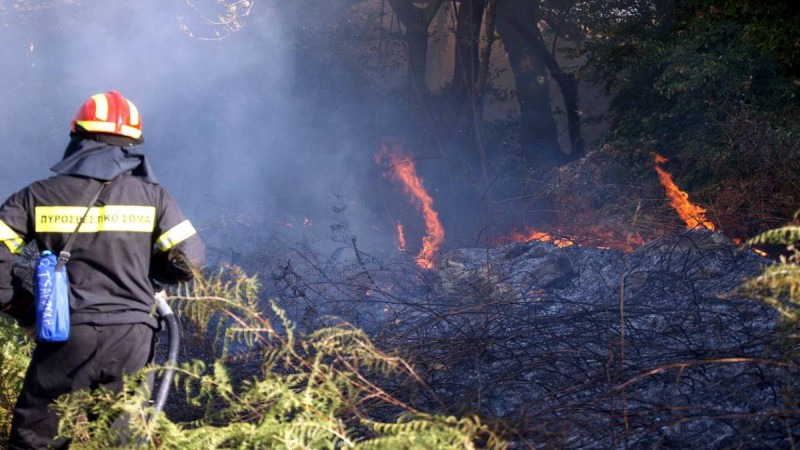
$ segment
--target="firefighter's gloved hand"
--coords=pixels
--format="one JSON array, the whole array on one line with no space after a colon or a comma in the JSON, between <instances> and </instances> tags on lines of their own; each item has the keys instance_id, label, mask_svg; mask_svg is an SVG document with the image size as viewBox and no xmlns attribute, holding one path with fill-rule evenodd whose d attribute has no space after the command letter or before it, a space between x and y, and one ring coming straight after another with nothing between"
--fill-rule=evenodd
<instances>
[{"instance_id":1,"label":"firefighter's gloved hand","mask_svg":"<svg viewBox=\"0 0 800 450\"><path fill-rule=\"evenodd\" d=\"M12 307L11 302L7 304L0 307L0 315L6 316L16 320L16 318L12 315L11 308Z\"/></svg>"},{"instance_id":2,"label":"firefighter's gloved hand","mask_svg":"<svg viewBox=\"0 0 800 450\"><path fill-rule=\"evenodd\" d=\"M167 297L167 295L166 290L162 289L159 289L155 292L154 297L157 301L162 301L160 300L166 301Z\"/></svg>"},{"instance_id":3,"label":"firefighter's gloved hand","mask_svg":"<svg viewBox=\"0 0 800 450\"><path fill-rule=\"evenodd\" d=\"M29 340L34 341L36 340L36 329L34 326L24 327L21 326L20 329L21 331Z\"/></svg>"},{"instance_id":4,"label":"firefighter's gloved hand","mask_svg":"<svg viewBox=\"0 0 800 450\"><path fill-rule=\"evenodd\" d=\"M14 296L10 302L0 308L1 313L14 319L23 328L29 328L35 326L35 298L29 291L20 289L14 291Z\"/></svg>"},{"instance_id":5,"label":"firefighter's gloved hand","mask_svg":"<svg viewBox=\"0 0 800 450\"><path fill-rule=\"evenodd\" d=\"M0 313L14 319L19 326L22 333L30 339L35 341L35 311L33 299L20 299L16 298L0 309Z\"/></svg>"}]
</instances>

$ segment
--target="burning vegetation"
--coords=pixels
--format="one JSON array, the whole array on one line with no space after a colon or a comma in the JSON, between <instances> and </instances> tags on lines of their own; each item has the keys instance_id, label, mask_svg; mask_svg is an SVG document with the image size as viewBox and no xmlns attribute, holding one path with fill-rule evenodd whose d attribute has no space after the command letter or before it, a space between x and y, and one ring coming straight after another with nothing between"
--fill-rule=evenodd
<instances>
[{"instance_id":1,"label":"burning vegetation","mask_svg":"<svg viewBox=\"0 0 800 450\"><path fill-rule=\"evenodd\" d=\"M386 140L375 157L376 163L384 166L384 176L392 179L421 214L425 224L426 235L422 239L422 247L416 259L418 266L424 269L434 269L437 253L444 243L445 229L434 206L434 200L418 174L413 156L403 150L398 142ZM621 222L615 225L593 223L568 230L559 228L549 231L529 226L512 231L492 240L493 245L499 246L517 242L529 242L534 241L551 243L558 247L584 246L602 249L614 249L629 253L646 243L642 230L636 228L635 224L639 211L638 206L631 226ZM666 158L656 153L651 153L659 182L663 187L668 203L688 229L702 229L714 231L718 228L706 216L707 209L690 201L688 193L680 189L674 181L671 174L659 166L667 162ZM407 250L406 231L401 220L395 222L396 246L401 253ZM658 234L650 230L646 235L653 240ZM545 223L541 228L549 228Z\"/></svg>"},{"instance_id":2,"label":"burning vegetation","mask_svg":"<svg viewBox=\"0 0 800 450\"><path fill-rule=\"evenodd\" d=\"M344 319L375 337L380 348L393 348L413 360L423 383L413 389L391 385L386 389L424 409L447 412L452 404L504 423L510 448L668 448L735 448L756 438L768 448L780 448L796 437L799 416L779 392L787 386L798 390L797 365L763 357L780 336L775 313L763 304L734 293L741 280L757 273L764 259L754 252L742 252L716 232L699 227L632 246L630 251L602 248L539 233L490 248L466 248L444 251L434 267L417 267L364 257L338 263L306 255L282 266L271 278L276 295L290 305L310 330L329 322L332 315Z\"/></svg>"},{"instance_id":3,"label":"burning vegetation","mask_svg":"<svg viewBox=\"0 0 800 450\"><path fill-rule=\"evenodd\" d=\"M687 193L679 189L673 180L671 174L662 169L659 165L667 162L666 158L656 153L652 153L655 164L655 170L658 175L660 183L664 186L670 204L685 223L688 229L703 228L714 231L716 229L715 225L706 218L705 214L708 210L690 202L689 197Z\"/></svg>"},{"instance_id":4,"label":"burning vegetation","mask_svg":"<svg viewBox=\"0 0 800 450\"><path fill-rule=\"evenodd\" d=\"M413 158L405 154L399 144L385 141L375 157L375 162L385 166L384 175L390 178L398 184L411 202L421 213L425 223L426 234L422 239L422 247L417 256L416 261L418 266L425 269L431 269L435 267L434 259L445 238L445 230L437 212L434 208L434 200L427 191L422 180L417 173L416 167ZM398 247L405 248L405 239L402 226L398 221Z\"/></svg>"}]
</instances>

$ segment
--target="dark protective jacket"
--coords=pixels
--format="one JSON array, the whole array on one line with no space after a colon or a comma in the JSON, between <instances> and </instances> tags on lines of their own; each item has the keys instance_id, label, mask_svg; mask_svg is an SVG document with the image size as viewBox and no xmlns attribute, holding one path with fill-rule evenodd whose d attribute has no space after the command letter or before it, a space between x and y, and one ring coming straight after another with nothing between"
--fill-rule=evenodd
<instances>
[{"instance_id":1,"label":"dark protective jacket","mask_svg":"<svg viewBox=\"0 0 800 450\"><path fill-rule=\"evenodd\" d=\"M11 267L15 254L21 253L26 243L34 239L40 250L48 249L58 254L77 225L91 199L105 182L102 192L86 217L74 241L67 267L71 290L71 323L76 324L93 324L100 325L144 323L157 328L153 312L153 287L150 279L164 283L173 283L191 278L191 267L200 268L204 262L204 246L191 223L187 220L170 194L156 182L151 170L137 149L109 145L90 140L72 141L63 161L52 168L58 175L32 184L11 196L0 208L0 306L10 303L14 295Z\"/></svg>"}]
</instances>

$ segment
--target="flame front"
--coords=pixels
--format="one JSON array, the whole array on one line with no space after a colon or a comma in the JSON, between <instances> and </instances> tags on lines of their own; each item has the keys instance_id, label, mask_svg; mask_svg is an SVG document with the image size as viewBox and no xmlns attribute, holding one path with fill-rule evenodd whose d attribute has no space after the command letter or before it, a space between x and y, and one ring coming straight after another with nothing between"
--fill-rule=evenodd
<instances>
[{"instance_id":1,"label":"flame front","mask_svg":"<svg viewBox=\"0 0 800 450\"><path fill-rule=\"evenodd\" d=\"M395 143L390 150L388 142L384 142L375 158L376 162L388 164L388 170L384 171L385 175L400 183L403 190L408 196L417 209L421 211L425 222L426 234L422 241L422 248L416 260L418 266L425 269L430 269L434 268L433 258L444 240L445 231L437 213L433 207L433 198L429 195L417 173L415 165L411 158L403 154Z\"/></svg>"},{"instance_id":2,"label":"flame front","mask_svg":"<svg viewBox=\"0 0 800 450\"><path fill-rule=\"evenodd\" d=\"M703 227L709 230L715 230L715 225L705 217L706 209L703 208L690 202L687 193L679 189L672 179L671 175L658 166L658 164L664 163L668 160L657 153L652 153L655 164L655 169L661 183L664 187L671 206L674 208L687 227L691 229Z\"/></svg>"}]
</instances>

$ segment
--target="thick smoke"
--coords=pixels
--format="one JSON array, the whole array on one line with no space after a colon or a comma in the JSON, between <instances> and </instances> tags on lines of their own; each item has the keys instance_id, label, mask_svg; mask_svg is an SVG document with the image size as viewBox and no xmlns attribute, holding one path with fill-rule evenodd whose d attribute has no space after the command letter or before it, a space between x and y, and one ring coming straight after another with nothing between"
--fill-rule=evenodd
<instances>
[{"instance_id":1,"label":"thick smoke","mask_svg":"<svg viewBox=\"0 0 800 450\"><path fill-rule=\"evenodd\" d=\"M214 27L204 27L194 10L182 2L147 1L16 3L17 7L0 5L0 57L4 62L0 77L0 132L3 160L0 166L0 195L4 198L36 179L51 175L47 168L59 160L68 139L69 123L81 103L91 95L116 88L135 103L142 112L146 151L162 184L172 192L193 222L199 225L213 246L250 245L233 224L241 223L262 234L276 233L292 239L306 235L322 245L330 240L331 224L337 220L333 208L347 206L348 223L364 245L392 247L391 223L380 223L363 198L381 177L370 156L378 149L375 138L361 128L368 118L360 104L347 98L356 83L340 86L333 67L319 67L300 59L305 52L324 52L325 48L303 49L294 36L297 26L289 16L297 12L279 2L256 2L241 29L220 40L201 39L214 35ZM180 26L190 24L191 38Z\"/></svg>"}]
</instances>

